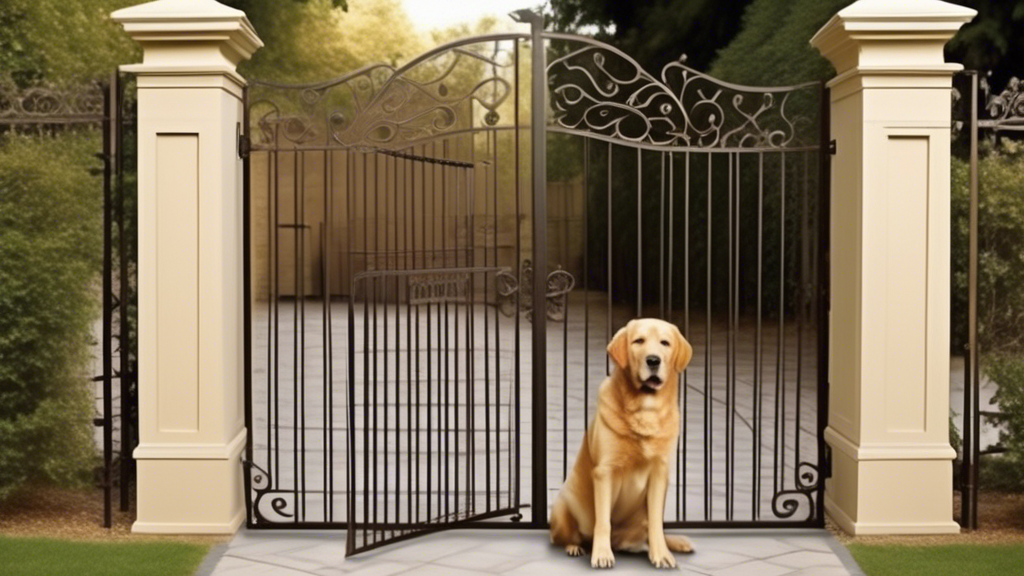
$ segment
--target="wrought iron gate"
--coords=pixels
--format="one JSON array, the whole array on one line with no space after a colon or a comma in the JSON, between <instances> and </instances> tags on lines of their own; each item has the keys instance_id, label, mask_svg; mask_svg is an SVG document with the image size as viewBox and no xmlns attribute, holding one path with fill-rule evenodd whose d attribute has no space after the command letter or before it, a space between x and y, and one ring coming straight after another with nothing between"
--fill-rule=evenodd
<instances>
[{"instance_id":1,"label":"wrought iron gate","mask_svg":"<svg viewBox=\"0 0 1024 576\"><path fill-rule=\"evenodd\" d=\"M674 61L654 77L617 49L585 37L545 32L535 13L516 14L532 31L474 37L438 47L398 69L376 64L329 82L296 87L252 80L247 93L246 182L249 351L247 489L250 528L348 528L349 554L428 531L457 526L546 527L547 511L581 442L600 383L610 369L603 349L614 330L635 316L659 316L678 324L695 349L694 361L680 379L683 422L665 526L822 526L827 336L819 327L827 309L827 105L821 84L761 89L724 83Z\"/></svg>"}]
</instances>

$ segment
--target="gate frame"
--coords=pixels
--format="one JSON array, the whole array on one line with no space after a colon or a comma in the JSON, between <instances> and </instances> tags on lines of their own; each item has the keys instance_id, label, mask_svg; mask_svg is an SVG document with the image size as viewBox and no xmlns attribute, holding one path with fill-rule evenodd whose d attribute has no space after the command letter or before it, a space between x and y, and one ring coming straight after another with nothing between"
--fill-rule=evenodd
<instances>
[{"instance_id":1,"label":"gate frame","mask_svg":"<svg viewBox=\"0 0 1024 576\"><path fill-rule=\"evenodd\" d=\"M546 166L547 135L560 131L551 129L546 117L548 94L547 40L576 40L573 35L544 31L544 17L529 10L521 10L511 15L518 22L531 24L530 34L506 34L463 38L434 47L397 70L396 74L444 50L471 43L501 39L531 42L532 61L542 61L542 66L531 65L531 174L533 199L533 243L532 306L534 310L545 310L547 295L547 173L536 166ZM828 361L829 331L818 327L815 351L818 359L815 380L817 404L815 420L817 460L812 466L816 474L808 494L814 494L811 519L797 521L780 518L769 520L694 520L665 522L666 528L819 528L825 525L824 501L825 479L831 476L830 450L823 437L828 415ZM764 88L728 84L708 75L694 71L709 81L738 90L786 91L820 85L818 142L805 148L818 152L819 183L813 189L819 203L817 213L820 244L817 263L821 276L815 289L818 298L816 314L819 319L827 318L829 307L829 215L831 155L835 154L835 141L831 139L829 104L830 89L821 83ZM532 447L531 510L546 510L548 485L547 399L547 318L545 314L534 314L532 336ZM249 86L243 90L244 115L243 128L239 135L239 149L243 164L246 247L245 254L246 425L249 438L246 449L246 464L253 467L258 480L262 481L262 471L253 463L252 442L251 305L250 196L250 155L257 150L252 141ZM247 527L251 529L318 529L339 528L349 522L258 523L254 521L252 495L252 473L243 474L246 492ZM549 523L546 514L532 514L530 522L482 520L468 520L444 526L439 529L466 527L490 529L548 529ZM580 36L579 41L618 52L614 47ZM297 88L320 86L316 84L295 86L258 82L276 88ZM427 532L405 534L391 541L404 540ZM633 147L630 143L620 142L622 146ZM603 137L612 144L619 141ZM581 135L586 141L594 137Z\"/></svg>"}]
</instances>

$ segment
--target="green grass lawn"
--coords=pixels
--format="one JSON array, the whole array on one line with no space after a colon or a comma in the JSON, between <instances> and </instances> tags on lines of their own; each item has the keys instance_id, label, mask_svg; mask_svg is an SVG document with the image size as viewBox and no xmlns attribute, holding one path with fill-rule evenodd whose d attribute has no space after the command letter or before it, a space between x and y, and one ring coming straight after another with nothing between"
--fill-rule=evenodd
<instances>
[{"instance_id":1,"label":"green grass lawn","mask_svg":"<svg viewBox=\"0 0 1024 576\"><path fill-rule=\"evenodd\" d=\"M946 575L965 576L1000 576L1024 573L1024 545L954 545L932 546L878 545L852 544L848 548L867 576L917 576L942 576Z\"/></svg>"},{"instance_id":2,"label":"green grass lawn","mask_svg":"<svg viewBox=\"0 0 1024 576\"><path fill-rule=\"evenodd\" d=\"M148 576L192 576L209 549L209 545L174 542L100 542L72 541L38 538L0 537L0 574L15 576L127 576L131 575Z\"/></svg>"}]
</instances>

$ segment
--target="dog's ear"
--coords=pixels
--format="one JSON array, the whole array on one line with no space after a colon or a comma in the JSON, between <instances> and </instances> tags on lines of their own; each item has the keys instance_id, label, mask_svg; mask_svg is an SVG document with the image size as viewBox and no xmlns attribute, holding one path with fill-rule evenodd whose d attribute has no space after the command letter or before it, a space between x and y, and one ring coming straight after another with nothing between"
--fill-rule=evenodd
<instances>
[{"instance_id":1,"label":"dog's ear","mask_svg":"<svg viewBox=\"0 0 1024 576\"><path fill-rule=\"evenodd\" d=\"M676 371L681 372L687 367L693 355L693 351L691 346L679 330L678 328L673 325L677 342L673 362Z\"/></svg>"},{"instance_id":2,"label":"dog's ear","mask_svg":"<svg viewBox=\"0 0 1024 576\"><path fill-rule=\"evenodd\" d=\"M628 334L629 323L621 329L620 328L607 346L607 351L610 357L614 360L617 365L623 369L627 369L629 361L628 356L629 349Z\"/></svg>"}]
</instances>

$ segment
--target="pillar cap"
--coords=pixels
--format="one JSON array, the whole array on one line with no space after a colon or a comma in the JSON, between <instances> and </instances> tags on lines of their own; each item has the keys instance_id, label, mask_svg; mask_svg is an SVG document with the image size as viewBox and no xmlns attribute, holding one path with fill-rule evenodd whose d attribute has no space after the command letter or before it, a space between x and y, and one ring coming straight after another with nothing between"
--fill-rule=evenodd
<instances>
[{"instance_id":1,"label":"pillar cap","mask_svg":"<svg viewBox=\"0 0 1024 576\"><path fill-rule=\"evenodd\" d=\"M244 12L224 5L214 0L158 0L118 10L110 14L113 20L122 24L125 31L144 48L144 66L148 64L161 65L166 51L175 51L175 61L180 64L184 60L194 60L197 65L223 64L233 68L242 61L250 58L255 51L264 45ZM208 50L191 51L186 55L180 49L191 44L208 48Z\"/></svg>"},{"instance_id":2,"label":"pillar cap","mask_svg":"<svg viewBox=\"0 0 1024 576\"><path fill-rule=\"evenodd\" d=\"M859 0L835 14L811 39L810 43L832 62L840 76L859 67L881 70L890 67L904 72L918 68L923 71L951 73L961 67L947 64L943 56L943 47L961 27L976 16L976 10L938 0Z\"/></svg>"}]
</instances>

